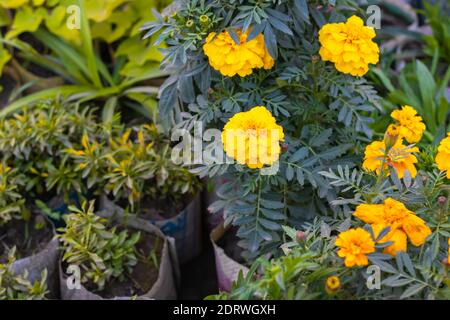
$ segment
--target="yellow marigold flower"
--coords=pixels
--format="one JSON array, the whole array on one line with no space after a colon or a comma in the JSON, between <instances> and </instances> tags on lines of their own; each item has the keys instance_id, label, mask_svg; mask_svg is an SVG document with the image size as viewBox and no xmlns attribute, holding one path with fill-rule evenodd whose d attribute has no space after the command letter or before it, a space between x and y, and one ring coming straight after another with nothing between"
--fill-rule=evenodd
<instances>
[{"instance_id":1,"label":"yellow marigold flower","mask_svg":"<svg viewBox=\"0 0 450 320\"><path fill-rule=\"evenodd\" d=\"M380 232L387 227L391 227L389 231L380 241L380 243L391 241L394 243L384 249L385 253L395 256L398 251L406 252L407 248L407 238L415 246L419 246L423 245L427 237L431 234L431 230L421 218L415 215L415 213L407 209L403 203L391 198L387 198L383 204L362 204L357 207L353 215L363 221L371 225L376 239Z\"/></svg>"},{"instance_id":2,"label":"yellow marigold flower","mask_svg":"<svg viewBox=\"0 0 450 320\"><path fill-rule=\"evenodd\" d=\"M363 164L363 168L367 170L376 172L377 174L381 174L381 170L385 170L390 167L394 168L399 178L403 178L407 170L413 178L417 175L417 171L414 164L418 162L418 161L414 154L420 151L417 147L411 147L403 145L402 139L398 139L394 145L388 150L385 160L386 146L385 141L375 141L366 147L364 160ZM390 175L388 171L386 175Z\"/></svg>"},{"instance_id":3,"label":"yellow marigold flower","mask_svg":"<svg viewBox=\"0 0 450 320\"><path fill-rule=\"evenodd\" d=\"M238 163L246 165L251 168L261 168L265 165L271 165L278 160L281 149L279 142L284 139L283 128L276 123L276 120L268 110L263 106L257 106L246 112L240 112L231 117L224 127L222 134L222 141L226 154L230 157L236 159Z\"/></svg>"},{"instance_id":4,"label":"yellow marigold flower","mask_svg":"<svg viewBox=\"0 0 450 320\"><path fill-rule=\"evenodd\" d=\"M363 20L356 16L352 16L344 23L333 23L325 24L319 32L319 40L321 44L320 55L323 61L330 61L334 63L337 70L343 73L350 74L354 76L362 76L368 72L368 65L378 63L379 57L379 50L378 45L372 40L376 35L373 27L364 26Z\"/></svg>"},{"instance_id":5,"label":"yellow marigold flower","mask_svg":"<svg viewBox=\"0 0 450 320\"><path fill-rule=\"evenodd\" d=\"M256 69L262 68L269 69L273 67L274 61L266 49L264 42L264 36L260 34L250 41L247 42L248 32L244 33L238 30L237 33L240 40L240 44L236 44L229 33L225 31L217 35L214 31L207 36L203 49L206 55L209 59L209 63L215 70L219 71L222 75L231 77L238 74L242 77L249 75Z\"/></svg>"},{"instance_id":6,"label":"yellow marigold flower","mask_svg":"<svg viewBox=\"0 0 450 320\"><path fill-rule=\"evenodd\" d=\"M359 266L363 266L368 265L368 261L367 254L375 252L375 244L369 232L361 228L351 229L347 231L340 233L338 237L335 242L336 246L340 247L338 254L339 257L345 258L345 266L348 267Z\"/></svg>"},{"instance_id":7,"label":"yellow marigold flower","mask_svg":"<svg viewBox=\"0 0 450 320\"><path fill-rule=\"evenodd\" d=\"M326 291L330 294L334 293L339 289L341 285L340 280L338 276L331 276L326 279Z\"/></svg>"},{"instance_id":8,"label":"yellow marigold flower","mask_svg":"<svg viewBox=\"0 0 450 320\"><path fill-rule=\"evenodd\" d=\"M447 179L448 177L450 180L450 131L447 135L447 137L443 139L440 143L438 147L438 152L435 159L437 166L439 170L446 171L447 175Z\"/></svg>"},{"instance_id":9,"label":"yellow marigold flower","mask_svg":"<svg viewBox=\"0 0 450 320\"><path fill-rule=\"evenodd\" d=\"M395 110L391 113L391 117L396 120L397 120L400 128L400 137L404 138L409 143L415 143L419 142L426 128L425 124L422 121L422 117L418 115L416 110L412 107L407 105L403 106L401 110Z\"/></svg>"}]
</instances>

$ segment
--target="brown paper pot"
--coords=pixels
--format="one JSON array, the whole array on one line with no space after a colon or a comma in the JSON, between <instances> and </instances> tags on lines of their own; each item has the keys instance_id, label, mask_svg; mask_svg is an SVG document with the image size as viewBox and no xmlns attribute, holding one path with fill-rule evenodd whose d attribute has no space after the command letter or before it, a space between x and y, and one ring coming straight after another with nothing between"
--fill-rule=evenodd
<instances>
[{"instance_id":1,"label":"brown paper pot","mask_svg":"<svg viewBox=\"0 0 450 320\"><path fill-rule=\"evenodd\" d=\"M147 300L151 299L162 300L173 300L177 298L177 294L176 285L179 278L179 272L177 262L176 252L173 239L167 237L157 228L149 222L128 215L127 220L127 226L140 231L154 234L164 239L164 243L162 251L161 261L158 278L150 291L143 295L136 298L138 300ZM64 300L128 300L132 297L116 297L112 299L106 299L96 294L89 291L83 286L79 289L68 289L67 282L67 275L63 272L60 261L60 284L61 298ZM99 212L100 215L106 218L122 221L123 211L121 208L115 206L114 209Z\"/></svg>"},{"instance_id":2,"label":"brown paper pot","mask_svg":"<svg viewBox=\"0 0 450 320\"><path fill-rule=\"evenodd\" d=\"M53 238L46 246L44 249L31 256L17 260L13 263L12 267L15 274L22 274L26 269L29 275L28 279L32 282L41 280L41 274L44 269L47 269L47 287L49 291L49 299L55 299L59 298L59 288L58 267L59 251L58 249L59 243L57 239Z\"/></svg>"},{"instance_id":3,"label":"brown paper pot","mask_svg":"<svg viewBox=\"0 0 450 320\"><path fill-rule=\"evenodd\" d=\"M175 216L169 219L159 220L149 220L152 224L156 226L167 236L174 238L176 246L179 262L182 264L187 262L196 257L201 253L202 247L202 233L201 200L200 193L179 213ZM116 206L106 197L101 197L101 207L110 208Z\"/></svg>"},{"instance_id":4,"label":"brown paper pot","mask_svg":"<svg viewBox=\"0 0 450 320\"><path fill-rule=\"evenodd\" d=\"M248 268L229 257L222 248L217 245L217 242L224 236L227 230L222 223L211 232L210 237L213 246L215 257L216 269L219 291L230 291L233 283L236 281L241 270L245 276L249 270Z\"/></svg>"}]
</instances>

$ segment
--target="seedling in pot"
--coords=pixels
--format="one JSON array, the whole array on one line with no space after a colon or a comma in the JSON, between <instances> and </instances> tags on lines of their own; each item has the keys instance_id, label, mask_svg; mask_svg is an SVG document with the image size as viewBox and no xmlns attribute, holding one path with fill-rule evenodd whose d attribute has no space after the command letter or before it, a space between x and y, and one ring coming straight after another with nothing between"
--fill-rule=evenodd
<instances>
[{"instance_id":1,"label":"seedling in pot","mask_svg":"<svg viewBox=\"0 0 450 320\"><path fill-rule=\"evenodd\" d=\"M47 298L48 292L46 283L47 277L47 270L45 269L42 271L40 280L32 282L28 281L28 272L26 269L23 274L16 274L13 269L13 264L16 260L15 253L16 255L16 249L14 246L9 252L7 261L4 263L0 263L0 300L43 300Z\"/></svg>"},{"instance_id":2,"label":"seedling in pot","mask_svg":"<svg viewBox=\"0 0 450 320\"><path fill-rule=\"evenodd\" d=\"M152 261L157 261L159 253L154 251L160 249L158 245L158 238L154 239L147 234L131 230L122 225L111 226L110 221L95 214L94 201L89 203L85 202L80 209L73 206L68 207L71 213L64 217L67 226L58 230L62 233L58 236L63 248L62 265L63 271L68 266L76 265L81 271L81 282L86 289L107 298L111 297L140 295L146 293L152 286L157 277L158 268L156 263L148 263ZM146 245L150 240L153 245L153 250Z\"/></svg>"},{"instance_id":3,"label":"seedling in pot","mask_svg":"<svg viewBox=\"0 0 450 320\"><path fill-rule=\"evenodd\" d=\"M201 185L197 177L184 167L174 164L171 158L172 151L169 141L159 132L157 126L145 124L129 128L124 126L112 128L108 135L103 140L109 139L107 145L93 139L81 138L81 149L69 149L68 153L75 163L78 171L82 171L83 176L88 176L99 181L97 193L106 194L117 203L132 213L140 213L141 218L149 218L157 220L162 217L166 218L176 215L199 190Z\"/></svg>"},{"instance_id":4,"label":"seedling in pot","mask_svg":"<svg viewBox=\"0 0 450 320\"><path fill-rule=\"evenodd\" d=\"M24 188L24 184L25 176L16 169L8 166L4 163L0 163L0 257L5 256L8 249L13 247L17 247L17 256L20 258L33 254L43 248L50 241L53 236L53 231L50 222L33 208L27 207L24 197L21 194Z\"/></svg>"}]
</instances>

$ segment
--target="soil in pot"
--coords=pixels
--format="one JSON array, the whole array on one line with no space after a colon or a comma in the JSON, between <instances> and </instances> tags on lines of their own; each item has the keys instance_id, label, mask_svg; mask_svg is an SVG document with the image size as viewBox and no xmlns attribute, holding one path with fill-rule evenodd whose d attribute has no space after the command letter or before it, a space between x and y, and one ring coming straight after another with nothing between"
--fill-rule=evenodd
<instances>
[{"instance_id":1,"label":"soil in pot","mask_svg":"<svg viewBox=\"0 0 450 320\"><path fill-rule=\"evenodd\" d=\"M202 246L201 236L202 232L201 202L199 196L194 197L186 195L183 200L176 204L167 200L157 201L153 201L148 198L144 198L140 206L133 209L139 219L149 222L157 227L167 236L174 238L176 241L176 247L180 265L187 262L200 254ZM122 201L116 204L104 196L101 201L103 209L117 211L117 208L127 208L127 204Z\"/></svg>"},{"instance_id":2,"label":"soil in pot","mask_svg":"<svg viewBox=\"0 0 450 320\"><path fill-rule=\"evenodd\" d=\"M242 256L243 249L237 245L240 240L236 234L236 230L235 228L231 228L217 241L217 245L223 249L226 255L235 261L239 263L244 264L245 260Z\"/></svg>"},{"instance_id":3,"label":"soil in pot","mask_svg":"<svg viewBox=\"0 0 450 320\"><path fill-rule=\"evenodd\" d=\"M8 251L15 246L17 250L16 251L17 259L28 257L44 249L54 236L52 225L48 220L43 217L38 215L28 222L23 220L12 220L0 228L0 262L6 262Z\"/></svg>"},{"instance_id":4,"label":"soil in pot","mask_svg":"<svg viewBox=\"0 0 450 320\"><path fill-rule=\"evenodd\" d=\"M104 289L100 291L97 290L97 286L93 283L84 283L83 285L87 290L96 294L105 299L112 299L116 297L126 297L141 296L149 292L158 279L159 274L159 270L149 256L152 251L159 265L161 261L162 253L164 242L159 236L141 232L141 240L135 245L142 257L134 268L131 274L125 274L123 279L113 279L107 283ZM128 228L127 229L132 233L139 231ZM63 270L67 270L67 264L63 263Z\"/></svg>"},{"instance_id":5,"label":"soil in pot","mask_svg":"<svg viewBox=\"0 0 450 320\"><path fill-rule=\"evenodd\" d=\"M146 197L141 200L140 206L138 210L139 214L139 218L144 220L159 221L169 219L174 217L178 215L182 210L188 206L190 202L195 198L191 195L185 195L181 201L174 201L170 199L160 199L156 200ZM118 205L124 208L128 207L129 203L125 200L118 201Z\"/></svg>"}]
</instances>

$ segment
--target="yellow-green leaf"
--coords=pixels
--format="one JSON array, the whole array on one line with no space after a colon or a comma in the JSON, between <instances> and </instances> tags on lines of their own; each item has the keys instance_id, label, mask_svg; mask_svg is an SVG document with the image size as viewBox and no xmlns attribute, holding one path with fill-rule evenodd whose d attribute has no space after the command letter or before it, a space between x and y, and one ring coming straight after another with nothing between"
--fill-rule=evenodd
<instances>
[{"instance_id":1,"label":"yellow-green leaf","mask_svg":"<svg viewBox=\"0 0 450 320\"><path fill-rule=\"evenodd\" d=\"M66 8L63 6L59 6L54 8L50 15L49 14L45 21L46 26L50 32L61 37L65 40L72 43L79 45L81 44L81 39L79 30L75 29L69 29L67 26L67 17Z\"/></svg>"},{"instance_id":2,"label":"yellow-green leaf","mask_svg":"<svg viewBox=\"0 0 450 320\"><path fill-rule=\"evenodd\" d=\"M97 22L102 22L109 18L113 11L115 9L122 4L131 0L96 0L94 1L86 1L86 8L88 19L93 20Z\"/></svg>"},{"instance_id":3,"label":"yellow-green leaf","mask_svg":"<svg viewBox=\"0 0 450 320\"><path fill-rule=\"evenodd\" d=\"M154 71L160 71L159 64L160 63L154 62L148 62L143 65L138 65L136 64L132 61L130 61L121 69L120 74L123 76L131 78L139 78L154 77L154 75L158 73Z\"/></svg>"},{"instance_id":4,"label":"yellow-green leaf","mask_svg":"<svg viewBox=\"0 0 450 320\"><path fill-rule=\"evenodd\" d=\"M44 4L45 0L34 0L32 1L34 6L40 6Z\"/></svg>"},{"instance_id":5,"label":"yellow-green leaf","mask_svg":"<svg viewBox=\"0 0 450 320\"><path fill-rule=\"evenodd\" d=\"M113 13L106 21L98 23L93 23L91 30L93 38L99 38L104 40L109 43L111 43L119 39L125 35L131 26L136 17L134 12L130 10L126 10L122 11L118 11Z\"/></svg>"},{"instance_id":6,"label":"yellow-green leaf","mask_svg":"<svg viewBox=\"0 0 450 320\"><path fill-rule=\"evenodd\" d=\"M143 41L139 36L135 36L124 41L118 47L116 52L116 56L126 56L132 65L141 66L148 61L159 61L162 59L162 55L157 49L157 47L153 46L147 41Z\"/></svg>"},{"instance_id":7,"label":"yellow-green leaf","mask_svg":"<svg viewBox=\"0 0 450 320\"><path fill-rule=\"evenodd\" d=\"M0 47L0 75L2 74L4 65L11 59L11 55L7 50L2 47Z\"/></svg>"},{"instance_id":8,"label":"yellow-green leaf","mask_svg":"<svg viewBox=\"0 0 450 320\"><path fill-rule=\"evenodd\" d=\"M8 9L18 8L26 4L28 4L29 0L1 0L0 2L0 6L2 6L4 8L10 8Z\"/></svg>"},{"instance_id":9,"label":"yellow-green leaf","mask_svg":"<svg viewBox=\"0 0 450 320\"><path fill-rule=\"evenodd\" d=\"M3 8L0 8L0 27L9 25L10 21L10 19L8 15L7 10Z\"/></svg>"},{"instance_id":10,"label":"yellow-green leaf","mask_svg":"<svg viewBox=\"0 0 450 320\"><path fill-rule=\"evenodd\" d=\"M42 7L37 9L34 12L31 7L25 6L17 11L10 31L6 34L5 39L11 39L25 32L32 32L36 31L47 14L46 10Z\"/></svg>"}]
</instances>

